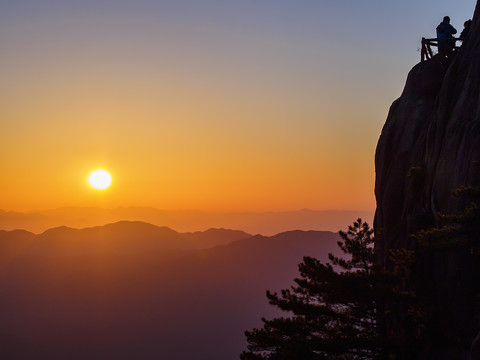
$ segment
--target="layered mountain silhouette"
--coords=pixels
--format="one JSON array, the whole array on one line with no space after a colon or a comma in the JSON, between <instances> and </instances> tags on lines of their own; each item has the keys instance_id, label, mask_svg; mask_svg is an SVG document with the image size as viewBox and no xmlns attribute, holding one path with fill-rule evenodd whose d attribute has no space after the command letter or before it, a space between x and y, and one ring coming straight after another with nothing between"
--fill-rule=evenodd
<instances>
[{"instance_id":1,"label":"layered mountain silhouette","mask_svg":"<svg viewBox=\"0 0 480 360\"><path fill-rule=\"evenodd\" d=\"M188 210L172 211L143 207L131 207L108 209L85 207L70 207L57 209L31 212L26 213L0 210L0 229L10 230L19 229L24 229L35 233L39 233L53 227L64 226L78 228L98 226L123 220L140 221L172 228L182 232L194 231L199 229L218 228L240 229L253 234L273 235L281 232L299 229L310 230L324 230L337 231L357 217L361 217L370 223L373 218L373 211L327 210L322 211L306 209L295 211L271 212L229 212L225 213Z\"/></svg>"},{"instance_id":2,"label":"layered mountain silhouette","mask_svg":"<svg viewBox=\"0 0 480 360\"><path fill-rule=\"evenodd\" d=\"M162 249L178 250L197 249L205 248L228 243L232 241L246 238L252 236L242 231L219 229L210 229L203 232L185 233L181 234L167 227L160 227L142 222L122 221L116 223L81 229L76 229L63 226L50 229L38 235L21 230L13 231L0 231L0 247L8 247L16 251L23 251L28 254L37 255L76 255L90 253L128 253L150 251Z\"/></svg>"},{"instance_id":3,"label":"layered mountain silhouette","mask_svg":"<svg viewBox=\"0 0 480 360\"><path fill-rule=\"evenodd\" d=\"M268 237L258 235L252 236L240 231L217 229L194 233L178 233L168 228L137 222L120 222L99 227L82 229L56 228L37 235L21 230L0 232L0 288L2 292L0 299L0 358L5 359L184 359L236 359L245 346L244 329L260 326L260 317L276 315L265 299L265 289L278 290L289 286L297 275L297 265L304 255L315 256L325 261L329 252L337 252L338 233L317 231L291 231Z\"/></svg>"}]
</instances>

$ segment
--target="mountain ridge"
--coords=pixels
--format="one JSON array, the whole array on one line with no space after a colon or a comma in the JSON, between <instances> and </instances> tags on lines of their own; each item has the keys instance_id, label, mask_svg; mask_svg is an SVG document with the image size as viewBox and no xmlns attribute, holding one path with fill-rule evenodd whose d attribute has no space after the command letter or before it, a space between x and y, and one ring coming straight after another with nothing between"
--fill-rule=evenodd
<instances>
[{"instance_id":1,"label":"mountain ridge","mask_svg":"<svg viewBox=\"0 0 480 360\"><path fill-rule=\"evenodd\" d=\"M298 229L305 230L319 230L338 231L360 216L369 223L373 218L373 211L335 210L317 210L303 209L295 211L237 212L214 212L187 210L170 211L152 208L136 207L108 209L96 208L80 208L70 207L65 208L24 213L0 210L0 228L5 230L24 229L36 233L40 233L50 228L58 226L67 226L77 228L96 226L124 220L133 221L141 221L160 226L166 226L182 232L193 232L205 229L214 228L241 229L247 233L271 236L281 232Z\"/></svg>"},{"instance_id":2,"label":"mountain ridge","mask_svg":"<svg viewBox=\"0 0 480 360\"><path fill-rule=\"evenodd\" d=\"M0 246L8 244L15 248L14 239L21 239L21 243L16 245L23 247L23 251L38 255L73 255L91 252L112 252L125 253L151 251L160 249L169 250L190 250L206 248L224 244L253 236L242 231L225 229L209 229L202 232L180 233L168 227L155 225L138 221L121 221L113 223L78 229L65 226L51 228L38 235L22 230L0 231Z\"/></svg>"},{"instance_id":3,"label":"mountain ridge","mask_svg":"<svg viewBox=\"0 0 480 360\"><path fill-rule=\"evenodd\" d=\"M141 358L234 360L245 346L244 330L260 325L261 317L277 315L264 296L267 289L276 291L289 286L298 273L297 266L305 255L315 256L325 262L330 251L338 254L338 234L332 232L294 231L271 237L257 235L204 249L182 250L159 250L131 253L87 253L64 256L31 255L20 252L11 258L0 259L0 287L7 296L0 297L0 358L5 359L28 358L69 359L73 360L88 359L96 360L111 358L122 360Z\"/></svg>"}]
</instances>

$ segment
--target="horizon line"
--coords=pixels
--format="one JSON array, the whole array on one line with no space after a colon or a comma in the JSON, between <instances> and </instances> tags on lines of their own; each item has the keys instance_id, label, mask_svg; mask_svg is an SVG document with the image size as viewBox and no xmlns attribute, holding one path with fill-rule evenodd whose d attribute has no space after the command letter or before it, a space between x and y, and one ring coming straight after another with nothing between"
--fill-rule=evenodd
<instances>
[{"instance_id":1,"label":"horizon line","mask_svg":"<svg viewBox=\"0 0 480 360\"><path fill-rule=\"evenodd\" d=\"M90 210L88 209L107 211L126 209L125 210L133 209L131 210L153 210L165 212L192 212L218 214L236 214L253 213L257 214L276 213L303 212L375 212L375 208L373 209L319 209L305 208L285 210L212 210L190 209L169 209L159 208L152 206L128 206L106 207L84 206L62 206L60 207L30 210L9 210L0 208L0 212L10 213L31 214L54 211L65 210L71 210L75 209L80 210Z\"/></svg>"}]
</instances>

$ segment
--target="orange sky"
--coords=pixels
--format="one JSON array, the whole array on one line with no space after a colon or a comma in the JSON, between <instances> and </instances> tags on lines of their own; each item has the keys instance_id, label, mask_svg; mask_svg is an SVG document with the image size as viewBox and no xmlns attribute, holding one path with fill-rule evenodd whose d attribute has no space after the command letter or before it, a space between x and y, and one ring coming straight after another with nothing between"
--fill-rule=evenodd
<instances>
[{"instance_id":1,"label":"orange sky","mask_svg":"<svg viewBox=\"0 0 480 360\"><path fill-rule=\"evenodd\" d=\"M5 5L0 23L1 76L0 93L1 209L22 211L70 206L147 206L165 209L238 210L348 209L369 210L374 209L374 149L390 104L401 92L408 69L418 61L418 39L432 29L446 8L439 5L439 14L424 13L431 24L421 22L407 33L396 31L403 26L397 11L405 11L404 16L418 16L402 8L377 6L379 22L392 28L392 38L378 51L386 36L373 24L369 12L375 8L350 9L303 0L298 8L281 1L272 7L254 2L230 5L207 0L202 6L190 1L156 3L152 1L122 2L112 8L103 0L78 3L54 1L42 7L32 1L26 1L23 7L12 4ZM111 188L102 192L91 189L87 183L88 173L97 168L106 168L114 177ZM472 1L460 9L468 17L474 12ZM342 18L346 25L335 30L335 19ZM352 41L359 27L365 36Z\"/></svg>"}]
</instances>

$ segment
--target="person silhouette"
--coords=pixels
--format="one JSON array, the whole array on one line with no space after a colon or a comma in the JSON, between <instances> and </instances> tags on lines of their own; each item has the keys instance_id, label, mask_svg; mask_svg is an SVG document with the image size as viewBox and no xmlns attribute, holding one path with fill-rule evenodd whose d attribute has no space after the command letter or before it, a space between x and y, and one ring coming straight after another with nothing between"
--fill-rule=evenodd
<instances>
[{"instance_id":1,"label":"person silhouette","mask_svg":"<svg viewBox=\"0 0 480 360\"><path fill-rule=\"evenodd\" d=\"M438 42L438 52L447 56L450 54L455 46L455 40L453 40L453 35L457 33L457 31L450 23L450 16L445 16L442 22L438 25L436 29Z\"/></svg>"},{"instance_id":2,"label":"person silhouette","mask_svg":"<svg viewBox=\"0 0 480 360\"><path fill-rule=\"evenodd\" d=\"M472 21L470 18L469 20L465 21L464 26L464 28L460 34L459 38L463 40L465 40L469 34L470 28Z\"/></svg>"}]
</instances>

